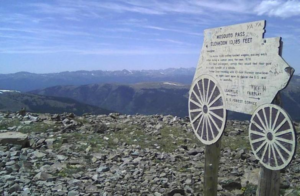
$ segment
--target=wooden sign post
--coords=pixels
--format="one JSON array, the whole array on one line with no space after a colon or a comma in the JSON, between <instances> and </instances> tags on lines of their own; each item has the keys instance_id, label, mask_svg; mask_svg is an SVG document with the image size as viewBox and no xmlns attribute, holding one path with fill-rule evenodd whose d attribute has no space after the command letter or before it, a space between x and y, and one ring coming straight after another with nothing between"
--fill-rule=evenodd
<instances>
[{"instance_id":1,"label":"wooden sign post","mask_svg":"<svg viewBox=\"0 0 300 196\"><path fill-rule=\"evenodd\" d=\"M273 170L279 170L287 166L292 159L295 149L296 139L291 121L286 112L276 105L270 104L278 92L286 87L292 75L291 68L281 57L281 50L282 43L280 38L263 38L265 31L266 21L257 21L248 23L210 29L204 30L204 42L196 71L189 94L189 114L193 130L200 141L206 145L204 188L204 195L217 195L217 177L220 155L220 139L225 128L226 120L226 110L238 112L252 115L249 130L249 137L251 146L255 156L266 169ZM274 172L269 175L268 170L263 170L264 175L278 179L278 172ZM264 186L262 178L260 187ZM258 194L267 196L270 193ZM274 191L271 195L277 195Z\"/></svg>"},{"instance_id":2,"label":"wooden sign post","mask_svg":"<svg viewBox=\"0 0 300 196\"><path fill-rule=\"evenodd\" d=\"M217 195L218 175L219 166L220 158L221 143L221 139L215 143L211 145L207 145L206 147L205 154L206 154L205 161L205 166L204 185L204 195L207 196L213 196Z\"/></svg>"}]
</instances>

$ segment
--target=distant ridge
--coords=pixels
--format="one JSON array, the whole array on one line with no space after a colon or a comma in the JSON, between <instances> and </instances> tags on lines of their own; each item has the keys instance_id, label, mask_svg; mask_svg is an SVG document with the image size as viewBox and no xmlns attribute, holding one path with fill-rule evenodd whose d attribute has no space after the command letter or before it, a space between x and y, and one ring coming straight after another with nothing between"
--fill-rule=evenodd
<instances>
[{"instance_id":1,"label":"distant ridge","mask_svg":"<svg viewBox=\"0 0 300 196\"><path fill-rule=\"evenodd\" d=\"M124 84L94 84L75 86L70 85L68 86L58 86L32 91L32 93L44 95L47 95L71 98L84 103L120 112L126 114L133 114L137 113L144 114L169 114L179 116L181 117L188 116L188 92L191 85L172 82L150 82L152 83ZM284 109L292 116L293 120L300 120L300 76L295 75L286 89L283 90L281 94ZM229 118L232 119L250 119L248 115L237 113L230 113Z\"/></svg>"},{"instance_id":2,"label":"distant ridge","mask_svg":"<svg viewBox=\"0 0 300 196\"><path fill-rule=\"evenodd\" d=\"M180 116L187 116L187 93L189 89L189 85L185 85L176 83L164 83L142 83L126 85L124 84L95 84L76 86L55 86L44 89L32 91L30 92L33 93L48 96L54 96L71 98L80 102L104 108L126 114L134 114L138 113L143 114L168 114Z\"/></svg>"},{"instance_id":3,"label":"distant ridge","mask_svg":"<svg viewBox=\"0 0 300 196\"><path fill-rule=\"evenodd\" d=\"M12 91L0 91L0 112L15 112L20 111L23 107L27 112L42 113L51 113L53 114L58 113L62 113L66 112L69 113L73 113L77 115L81 115L85 113L98 114L108 114L112 112L112 111L104 109L94 106L82 103L69 98L38 95L33 94L16 92Z\"/></svg>"},{"instance_id":4,"label":"distant ridge","mask_svg":"<svg viewBox=\"0 0 300 196\"><path fill-rule=\"evenodd\" d=\"M170 69L152 70L132 70L104 71L99 70L91 71L78 71L42 74L38 74L26 72L20 72L12 74L0 74L0 89L16 90L24 92L53 86L62 85L81 85L99 83L114 83L131 84L143 82L174 82L186 84L191 84L194 74L195 68L168 68Z\"/></svg>"},{"instance_id":5,"label":"distant ridge","mask_svg":"<svg viewBox=\"0 0 300 196\"><path fill-rule=\"evenodd\" d=\"M194 75L195 68L181 68L179 69L151 70L131 71L126 70L114 71L86 71L66 72L51 74L33 74L26 72L21 72L14 74L0 74L0 89L12 89L22 91L26 91L24 89L36 94L51 96L70 98L82 103L126 114L169 114L183 117L188 115L187 107L189 86L190 86ZM294 120L300 120L300 76L295 74L287 88L282 91L281 95L283 102L283 106ZM233 115L229 114L231 119L249 119L241 114Z\"/></svg>"}]
</instances>

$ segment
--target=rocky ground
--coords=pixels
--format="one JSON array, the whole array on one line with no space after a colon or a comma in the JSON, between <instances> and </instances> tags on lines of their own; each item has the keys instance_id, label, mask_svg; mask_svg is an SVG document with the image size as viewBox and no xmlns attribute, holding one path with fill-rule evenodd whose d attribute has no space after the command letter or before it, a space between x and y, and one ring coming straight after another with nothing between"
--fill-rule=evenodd
<instances>
[{"instance_id":1,"label":"rocky ground","mask_svg":"<svg viewBox=\"0 0 300 196\"><path fill-rule=\"evenodd\" d=\"M45 195L66 195L70 196L89 195L202 195L202 187L204 171L205 147L195 138L188 120L171 116L154 115L150 116L138 115L121 115L117 114L76 116L72 114L51 115L47 114L12 114L0 113L0 144L0 192L4 195L40 196ZM259 170L259 165L250 149L248 138L248 121L227 121L227 127L222 138L222 146L219 175L218 195L255 195ZM291 196L300 194L300 150L298 145L298 150L294 160L286 169L281 171L281 194ZM17 141L3 137L4 133L16 138L20 137ZM300 131L299 124L295 123L298 134Z\"/></svg>"}]
</instances>

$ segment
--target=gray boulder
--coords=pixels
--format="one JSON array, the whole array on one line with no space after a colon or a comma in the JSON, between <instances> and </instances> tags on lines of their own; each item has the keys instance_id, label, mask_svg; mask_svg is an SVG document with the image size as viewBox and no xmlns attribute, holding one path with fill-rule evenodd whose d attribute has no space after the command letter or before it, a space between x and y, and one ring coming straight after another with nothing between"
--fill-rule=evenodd
<instances>
[{"instance_id":1,"label":"gray boulder","mask_svg":"<svg viewBox=\"0 0 300 196\"><path fill-rule=\"evenodd\" d=\"M29 145L28 135L18 132L3 132L5 133L0 133L0 144L14 144L21 145L23 147L28 147Z\"/></svg>"}]
</instances>

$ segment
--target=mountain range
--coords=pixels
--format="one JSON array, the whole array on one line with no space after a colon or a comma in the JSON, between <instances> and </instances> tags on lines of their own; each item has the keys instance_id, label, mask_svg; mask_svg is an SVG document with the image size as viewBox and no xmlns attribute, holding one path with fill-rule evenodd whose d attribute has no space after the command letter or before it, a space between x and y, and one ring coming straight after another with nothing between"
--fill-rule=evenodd
<instances>
[{"instance_id":1,"label":"mountain range","mask_svg":"<svg viewBox=\"0 0 300 196\"><path fill-rule=\"evenodd\" d=\"M141 83L129 85L119 84L94 84L78 86L57 86L39 90L31 91L30 93L49 96L68 97L76 100L80 102L120 112L126 114L134 114L138 113L143 114L168 114L180 116L187 116L187 105L189 85L184 85L176 83L165 82L163 83Z\"/></svg>"},{"instance_id":2,"label":"mountain range","mask_svg":"<svg viewBox=\"0 0 300 196\"><path fill-rule=\"evenodd\" d=\"M88 108L95 107L95 112L91 113L98 113L102 111L114 111L126 114L162 114L167 115L169 114L182 117L188 116L188 93L194 74L195 70L191 68L187 69L182 68L180 69L152 70L142 71L129 71L125 70L119 71L88 71L66 72L54 74L35 74L27 73L21 77L25 81L31 81L31 86L24 88L24 84L16 81L20 80L20 73L7 75L0 75L0 79L12 77L16 88L20 90L30 89L25 95L35 94L48 99L59 98L68 98L68 100L76 100L76 103L86 104ZM300 120L300 75L294 75L287 88L282 91L281 95L284 107L294 120ZM229 119L249 120L251 116L238 113L229 112ZM31 90L38 86L47 86L55 83L59 83L59 85L47 87ZM95 81L105 81L100 83L84 84ZM10 87L0 83L6 90ZM75 84L69 85L65 85L65 83L78 83L79 85ZM117 77L117 81L111 82L110 81ZM98 74L97 77L92 77L94 74ZM121 84L116 82L122 80ZM56 79L61 77L61 81ZM38 81L41 78L41 82Z\"/></svg>"},{"instance_id":3,"label":"mountain range","mask_svg":"<svg viewBox=\"0 0 300 196\"><path fill-rule=\"evenodd\" d=\"M15 90L24 92L38 89L50 87L58 85L81 85L99 83L110 83L131 84L143 82L162 82L169 81L187 84L191 83L195 72L195 68L168 68L170 69L154 70L134 70L130 71L126 70L116 71L103 71L99 70L95 71L82 71L66 72L43 74L38 74L26 72L21 72L10 74L0 74L0 89Z\"/></svg>"}]
</instances>

